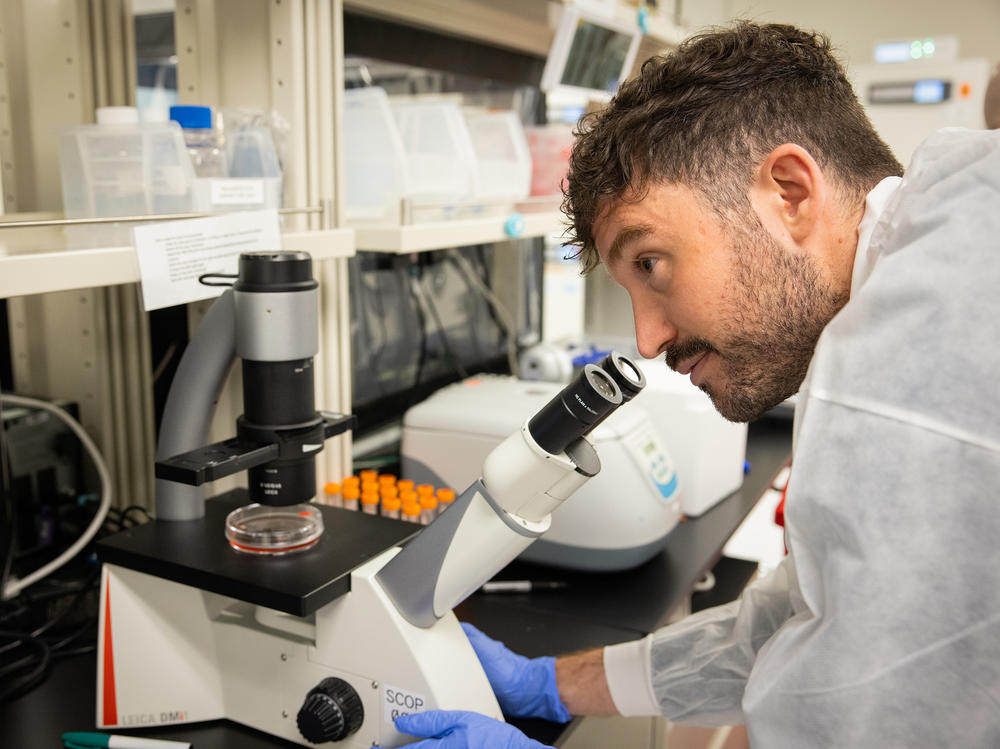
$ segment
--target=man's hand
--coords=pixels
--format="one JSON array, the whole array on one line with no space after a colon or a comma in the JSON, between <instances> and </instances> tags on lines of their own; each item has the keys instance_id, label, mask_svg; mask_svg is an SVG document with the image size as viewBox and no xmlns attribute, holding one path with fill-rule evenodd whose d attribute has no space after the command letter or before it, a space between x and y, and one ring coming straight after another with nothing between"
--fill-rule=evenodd
<instances>
[{"instance_id":1,"label":"man's hand","mask_svg":"<svg viewBox=\"0 0 1000 749\"><path fill-rule=\"evenodd\" d=\"M481 663L503 713L510 717L535 717L557 722L568 722L572 717L560 698L556 682L555 659L551 657L530 659L512 652L501 643L490 638L470 624L461 623Z\"/></svg>"},{"instance_id":2,"label":"man's hand","mask_svg":"<svg viewBox=\"0 0 1000 749\"><path fill-rule=\"evenodd\" d=\"M547 746L529 738L512 726L481 714L467 711L439 711L435 710L401 716L395 720L395 728L402 733L424 738L420 741L406 745L400 749L552 749Z\"/></svg>"}]
</instances>

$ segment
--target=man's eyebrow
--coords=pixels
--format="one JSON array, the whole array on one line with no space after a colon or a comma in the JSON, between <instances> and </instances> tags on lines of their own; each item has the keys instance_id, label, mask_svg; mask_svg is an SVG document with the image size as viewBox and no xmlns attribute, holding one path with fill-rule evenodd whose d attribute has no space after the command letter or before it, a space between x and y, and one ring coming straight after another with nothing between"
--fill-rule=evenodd
<instances>
[{"instance_id":1,"label":"man's eyebrow","mask_svg":"<svg viewBox=\"0 0 1000 749\"><path fill-rule=\"evenodd\" d=\"M607 258L607 264L610 265L618 261L623 250L627 245L640 239L654 232L653 227L643 224L623 227L616 235L608 251Z\"/></svg>"}]
</instances>

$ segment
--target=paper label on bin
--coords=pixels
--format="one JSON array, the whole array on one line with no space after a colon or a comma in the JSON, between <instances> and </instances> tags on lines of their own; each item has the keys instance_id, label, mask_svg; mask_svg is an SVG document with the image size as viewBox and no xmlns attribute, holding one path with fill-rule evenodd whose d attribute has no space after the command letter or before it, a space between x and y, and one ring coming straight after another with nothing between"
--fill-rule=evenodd
<instances>
[{"instance_id":1,"label":"paper label on bin","mask_svg":"<svg viewBox=\"0 0 1000 749\"><path fill-rule=\"evenodd\" d=\"M277 210L239 212L203 218L171 221L136 227L133 232L140 273L144 308L150 310L216 297L225 290L225 286L207 286L199 282L199 276L209 273L232 274L237 273L238 257L241 253L262 250L281 250L281 240Z\"/></svg>"},{"instance_id":2,"label":"paper label on bin","mask_svg":"<svg viewBox=\"0 0 1000 749\"><path fill-rule=\"evenodd\" d=\"M260 205L264 203L264 185L263 180L243 178L241 179L212 179L210 183L210 198L213 205L232 205L255 204Z\"/></svg>"}]
</instances>

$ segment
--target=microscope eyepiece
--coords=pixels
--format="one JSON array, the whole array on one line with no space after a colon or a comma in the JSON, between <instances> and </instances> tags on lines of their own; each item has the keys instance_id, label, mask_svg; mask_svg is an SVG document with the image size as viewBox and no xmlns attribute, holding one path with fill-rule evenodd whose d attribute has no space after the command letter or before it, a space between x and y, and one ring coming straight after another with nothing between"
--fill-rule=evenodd
<instances>
[{"instance_id":1,"label":"microscope eyepiece","mask_svg":"<svg viewBox=\"0 0 1000 749\"><path fill-rule=\"evenodd\" d=\"M292 251L257 251L240 254L238 262L238 277L234 285L234 290L246 292L289 292L316 289L319 283L313 278L311 257L308 253Z\"/></svg>"},{"instance_id":2,"label":"microscope eyepiece","mask_svg":"<svg viewBox=\"0 0 1000 749\"><path fill-rule=\"evenodd\" d=\"M625 403L637 395L646 385L646 378L640 369L633 361L616 351L612 352L600 362L600 367L612 377L621 390Z\"/></svg>"},{"instance_id":3,"label":"microscope eyepiece","mask_svg":"<svg viewBox=\"0 0 1000 749\"><path fill-rule=\"evenodd\" d=\"M622 391L610 374L593 364L586 364L582 371L531 419L528 424L529 433L538 445L551 454L561 453L572 442L590 432L593 427L624 401Z\"/></svg>"}]
</instances>

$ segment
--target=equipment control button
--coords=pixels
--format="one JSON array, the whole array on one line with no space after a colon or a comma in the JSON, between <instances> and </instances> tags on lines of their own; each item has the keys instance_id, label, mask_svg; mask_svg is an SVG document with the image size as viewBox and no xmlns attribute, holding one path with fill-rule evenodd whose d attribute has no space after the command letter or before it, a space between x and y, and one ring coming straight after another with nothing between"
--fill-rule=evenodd
<instances>
[{"instance_id":1,"label":"equipment control button","mask_svg":"<svg viewBox=\"0 0 1000 749\"><path fill-rule=\"evenodd\" d=\"M297 724L300 732L304 738L312 743L319 743L342 740L359 729L364 721L364 712L361 700L354 688L344 680L334 677L330 677L323 680L307 694L304 702L297 715Z\"/></svg>"}]
</instances>

